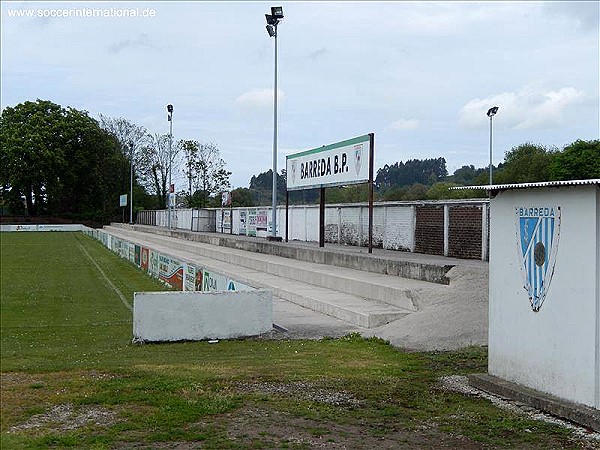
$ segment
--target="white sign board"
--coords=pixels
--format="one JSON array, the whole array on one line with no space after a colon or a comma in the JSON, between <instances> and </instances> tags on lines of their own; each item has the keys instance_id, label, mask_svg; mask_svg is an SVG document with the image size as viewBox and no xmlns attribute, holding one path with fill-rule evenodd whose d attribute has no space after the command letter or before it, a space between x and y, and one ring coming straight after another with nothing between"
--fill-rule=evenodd
<instances>
[{"instance_id":1,"label":"white sign board","mask_svg":"<svg viewBox=\"0 0 600 450\"><path fill-rule=\"evenodd\" d=\"M362 183L369 181L369 156L372 149L372 133L362 136L314 149L287 156L286 162L287 178L287 190L296 190L329 186L337 186Z\"/></svg>"},{"instance_id":2,"label":"white sign board","mask_svg":"<svg viewBox=\"0 0 600 450\"><path fill-rule=\"evenodd\" d=\"M127 194L122 194L124 195L120 195L120 207L128 206L127 205Z\"/></svg>"}]
</instances>

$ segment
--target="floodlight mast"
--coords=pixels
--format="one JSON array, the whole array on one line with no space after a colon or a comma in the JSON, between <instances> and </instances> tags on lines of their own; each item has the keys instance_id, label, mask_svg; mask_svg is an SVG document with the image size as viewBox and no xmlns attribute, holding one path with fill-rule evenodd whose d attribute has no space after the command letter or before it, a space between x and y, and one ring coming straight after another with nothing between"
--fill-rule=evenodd
<instances>
[{"instance_id":1,"label":"floodlight mast","mask_svg":"<svg viewBox=\"0 0 600 450\"><path fill-rule=\"evenodd\" d=\"M168 151L169 159L169 183L167 197L168 208L168 212L167 223L169 230L171 229L171 221L172 205L171 196L172 174L171 175L172 167L172 123L173 107L172 103L167 105L169 127L170 125L169 138L169 153Z\"/></svg>"},{"instance_id":2,"label":"floodlight mast","mask_svg":"<svg viewBox=\"0 0 600 450\"><path fill-rule=\"evenodd\" d=\"M272 170L273 174L272 203L272 231L271 236L273 240L277 240L277 154L277 108L278 104L277 97L278 92L277 79L277 26L284 16L283 9L280 5L275 7L271 7L271 14L265 14L267 24L266 28L269 36L274 38L274 126L273 149L273 165Z\"/></svg>"},{"instance_id":3,"label":"floodlight mast","mask_svg":"<svg viewBox=\"0 0 600 450\"><path fill-rule=\"evenodd\" d=\"M490 187L493 183L492 174L492 140L492 119L493 117L497 112L499 108L498 106L494 106L487 111L487 115L490 119L490 153L489 174L489 181Z\"/></svg>"},{"instance_id":4,"label":"floodlight mast","mask_svg":"<svg viewBox=\"0 0 600 450\"><path fill-rule=\"evenodd\" d=\"M134 144L131 140L129 143L130 151L130 202L130 211L129 222L132 226L133 224L133 189L133 164L134 148Z\"/></svg>"}]
</instances>

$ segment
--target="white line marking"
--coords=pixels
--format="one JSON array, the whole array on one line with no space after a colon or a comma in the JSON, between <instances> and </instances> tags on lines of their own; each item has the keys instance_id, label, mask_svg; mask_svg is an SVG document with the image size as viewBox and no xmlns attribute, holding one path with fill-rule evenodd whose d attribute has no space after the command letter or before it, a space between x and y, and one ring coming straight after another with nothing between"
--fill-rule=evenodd
<instances>
[{"instance_id":1,"label":"white line marking","mask_svg":"<svg viewBox=\"0 0 600 450\"><path fill-rule=\"evenodd\" d=\"M109 285L117 294L121 300L124 305L132 312L132 307L127 301L123 294L121 292L112 282L107 276L102 269L96 262L89 254L83 245L78 241L78 244L82 251L98 270Z\"/></svg>"}]
</instances>

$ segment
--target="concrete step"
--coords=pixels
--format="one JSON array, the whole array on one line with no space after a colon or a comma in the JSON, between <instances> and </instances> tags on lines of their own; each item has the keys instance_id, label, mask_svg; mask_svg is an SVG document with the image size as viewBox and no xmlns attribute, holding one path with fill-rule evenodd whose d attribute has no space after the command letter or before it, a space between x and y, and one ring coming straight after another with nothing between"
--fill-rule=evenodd
<instances>
[{"instance_id":1,"label":"concrete step","mask_svg":"<svg viewBox=\"0 0 600 450\"><path fill-rule=\"evenodd\" d=\"M270 274L345 293L382 302L408 310L413 310L417 309L412 299L411 290L419 290L423 285L428 283L386 275L327 265L293 260L288 258L249 252L235 249L151 234L144 233L144 238L151 242L168 245L181 250L193 249L205 257L253 269ZM120 232L130 236L138 236L139 233L129 229L112 227L113 232Z\"/></svg>"},{"instance_id":2,"label":"concrete step","mask_svg":"<svg viewBox=\"0 0 600 450\"><path fill-rule=\"evenodd\" d=\"M401 308L382 302L354 295L315 285L223 261L216 260L199 254L198 249L191 246L173 245L179 244L176 239L148 239L150 236L117 228L105 227L106 231L115 236L126 239L141 245L151 247L159 251L177 258L197 264L256 288L265 288L271 290L274 296L339 319L351 324L366 328L377 327L393 321L410 313L411 310Z\"/></svg>"},{"instance_id":3,"label":"concrete step","mask_svg":"<svg viewBox=\"0 0 600 450\"><path fill-rule=\"evenodd\" d=\"M291 245L281 242L274 242L252 237L214 233L205 233L179 229L171 230L156 226L119 224L115 222L114 226L154 234L173 237L212 245L224 248L238 249L256 253L279 256L298 261L311 262L381 274L389 275L447 285L449 281L447 273L455 263L466 264L477 263L472 260L454 260L450 258L443 258L435 263L422 261L406 260L401 258L370 254L336 248L321 248L310 245ZM433 258L429 255L428 260Z\"/></svg>"}]
</instances>

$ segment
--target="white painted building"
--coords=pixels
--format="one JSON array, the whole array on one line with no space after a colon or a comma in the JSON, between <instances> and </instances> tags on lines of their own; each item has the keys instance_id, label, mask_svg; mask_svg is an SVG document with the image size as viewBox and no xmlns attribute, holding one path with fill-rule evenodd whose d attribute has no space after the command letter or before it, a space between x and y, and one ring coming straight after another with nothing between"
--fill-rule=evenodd
<instances>
[{"instance_id":1,"label":"white painted building","mask_svg":"<svg viewBox=\"0 0 600 450\"><path fill-rule=\"evenodd\" d=\"M493 195L490 207L489 360L489 374L546 393L600 410L600 179L588 180L491 186Z\"/></svg>"}]
</instances>

